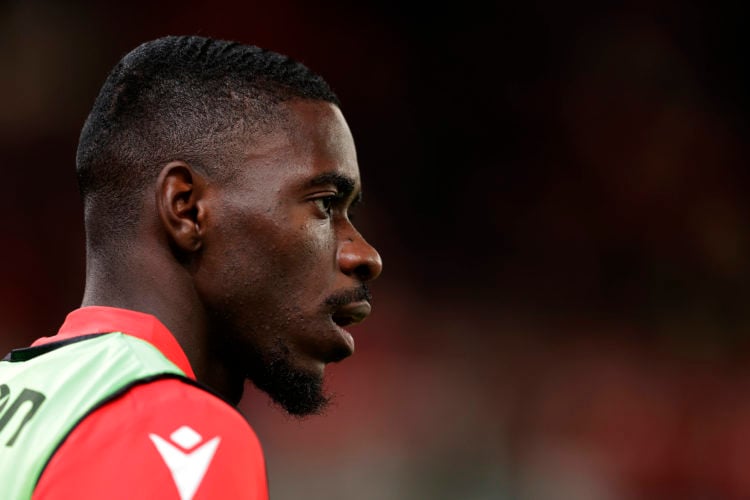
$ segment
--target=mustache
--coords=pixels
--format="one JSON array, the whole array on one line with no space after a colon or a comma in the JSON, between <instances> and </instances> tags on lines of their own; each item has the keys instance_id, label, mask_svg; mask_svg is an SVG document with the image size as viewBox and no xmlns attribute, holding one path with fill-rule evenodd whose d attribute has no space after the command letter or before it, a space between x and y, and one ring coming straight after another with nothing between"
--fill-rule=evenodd
<instances>
[{"instance_id":1,"label":"mustache","mask_svg":"<svg viewBox=\"0 0 750 500\"><path fill-rule=\"evenodd\" d=\"M372 296L369 287L364 283L352 289L333 294L326 299L325 303L330 306L335 307L340 307L353 302L366 301L369 303L372 301Z\"/></svg>"}]
</instances>

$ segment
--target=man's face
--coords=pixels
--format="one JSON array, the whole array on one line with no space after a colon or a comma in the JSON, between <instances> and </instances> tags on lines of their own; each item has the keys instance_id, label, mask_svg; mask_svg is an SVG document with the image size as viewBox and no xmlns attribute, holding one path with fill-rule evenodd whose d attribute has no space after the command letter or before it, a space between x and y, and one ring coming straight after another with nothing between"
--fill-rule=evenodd
<instances>
[{"instance_id":1,"label":"man's face","mask_svg":"<svg viewBox=\"0 0 750 500\"><path fill-rule=\"evenodd\" d=\"M212 338L218 361L229 365L230 370L250 379L292 414L300 415L319 412L328 400L321 391L325 364L338 361L353 353L353 338L343 327L360 321L369 314L369 293L364 283L380 275L382 263L378 254L355 229L349 218L350 211L360 197L360 179L353 139L346 123L338 108L327 103L303 101L282 104L290 111L289 123L247 147L239 177L223 186L210 186L204 245L196 277L196 288L209 312Z\"/></svg>"}]
</instances>

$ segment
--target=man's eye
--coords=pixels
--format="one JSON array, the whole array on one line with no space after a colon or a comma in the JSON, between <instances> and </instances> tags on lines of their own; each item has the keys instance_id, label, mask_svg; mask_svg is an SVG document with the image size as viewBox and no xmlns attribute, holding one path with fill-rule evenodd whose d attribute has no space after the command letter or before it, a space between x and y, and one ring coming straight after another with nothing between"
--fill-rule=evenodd
<instances>
[{"instance_id":1,"label":"man's eye","mask_svg":"<svg viewBox=\"0 0 750 500\"><path fill-rule=\"evenodd\" d=\"M336 196L328 196L320 198L314 199L313 201L317 206L321 212L327 215L331 215L333 205L335 201Z\"/></svg>"}]
</instances>

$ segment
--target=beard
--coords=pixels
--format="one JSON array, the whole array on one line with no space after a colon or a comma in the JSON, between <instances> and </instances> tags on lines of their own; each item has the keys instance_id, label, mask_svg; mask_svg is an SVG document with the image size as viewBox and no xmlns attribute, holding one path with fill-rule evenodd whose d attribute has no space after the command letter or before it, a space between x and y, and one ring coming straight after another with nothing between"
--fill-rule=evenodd
<instances>
[{"instance_id":1,"label":"beard","mask_svg":"<svg viewBox=\"0 0 750 500\"><path fill-rule=\"evenodd\" d=\"M318 375L307 373L292 366L288 359L289 350L278 338L275 350L265 355L260 363L255 364L258 368L245 376L259 389L266 393L273 401L290 415L301 417L321 414L330 403L330 398L324 394L322 377Z\"/></svg>"}]
</instances>

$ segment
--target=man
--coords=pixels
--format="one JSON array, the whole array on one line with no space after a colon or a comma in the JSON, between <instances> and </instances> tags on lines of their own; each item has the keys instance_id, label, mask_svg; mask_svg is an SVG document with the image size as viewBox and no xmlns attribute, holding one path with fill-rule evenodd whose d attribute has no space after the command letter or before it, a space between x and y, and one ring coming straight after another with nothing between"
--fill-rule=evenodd
<instances>
[{"instance_id":1,"label":"man","mask_svg":"<svg viewBox=\"0 0 750 500\"><path fill-rule=\"evenodd\" d=\"M0 365L0 486L2 498L69 499L168 499L267 498L266 470L258 439L236 408L247 378L293 415L320 413L327 401L322 385L325 365L351 355L355 344L345 327L363 320L371 312L367 282L381 274L381 258L352 225L349 213L362 196L354 143L336 97L324 81L301 64L279 54L255 47L200 37L166 37L143 44L125 56L110 73L83 128L77 153L77 173L84 202L87 252L86 285L81 309L71 312L57 335L38 339L31 347L12 351Z\"/></svg>"}]
</instances>

